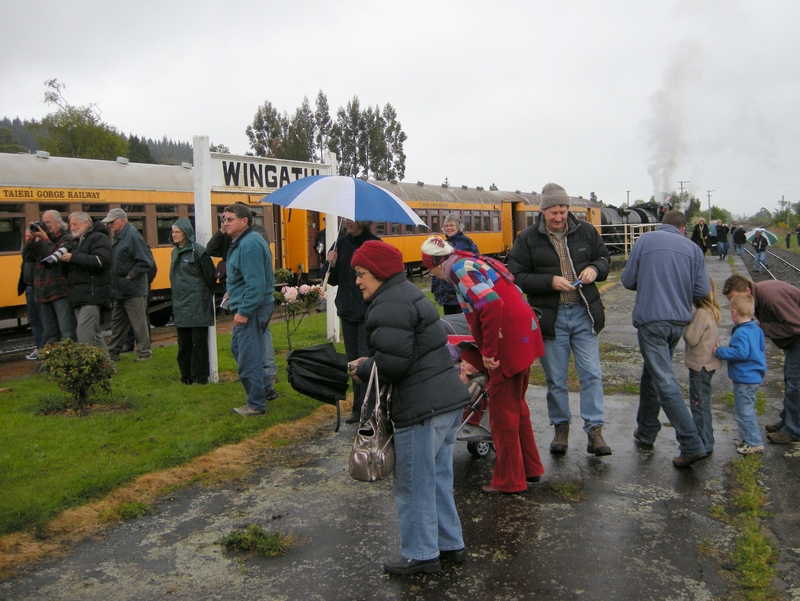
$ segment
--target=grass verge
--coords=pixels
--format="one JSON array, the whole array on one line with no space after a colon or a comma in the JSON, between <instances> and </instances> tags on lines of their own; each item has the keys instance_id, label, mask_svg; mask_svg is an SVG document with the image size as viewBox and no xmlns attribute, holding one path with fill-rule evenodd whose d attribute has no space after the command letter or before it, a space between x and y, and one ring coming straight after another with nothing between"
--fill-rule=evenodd
<instances>
[{"instance_id":1,"label":"grass verge","mask_svg":"<svg viewBox=\"0 0 800 601\"><path fill-rule=\"evenodd\" d=\"M153 350L153 360L137 364L125 355L112 381L112 394L83 417L68 417L54 410L62 392L42 374L8 382L11 390L0 399L0 479L0 572L59 547L72 532L81 537L109 520L122 519L143 511L159 494L198 479L240 474L267 450L281 445L283 441L307 435L300 426L274 427L303 418L321 408L318 402L294 392L283 377L277 387L281 398L268 404L267 416L247 419L231 413L231 408L244 403L245 392L235 377L235 364L228 350L231 335L219 335L219 367L224 381L218 385L190 386L180 385L174 345ZM325 313L309 316L292 340L296 349L325 341ZM277 359L283 375L287 345L282 322L271 324ZM311 429L317 429L321 422L328 422L335 408L324 405L320 416L312 419Z\"/></svg>"},{"instance_id":2,"label":"grass verge","mask_svg":"<svg viewBox=\"0 0 800 601\"><path fill-rule=\"evenodd\" d=\"M737 568L735 572L741 598L750 601L769 601L780 598L772 585L775 574L774 564L777 560L777 549L766 533L761 520L767 515L764 508L769 502L768 494L759 481L759 473L763 465L762 456L750 455L731 461L730 468L731 477L730 493L731 503L727 508L717 504L710 506L709 515L715 519L732 525L737 531L728 555Z\"/></svg>"}]
</instances>

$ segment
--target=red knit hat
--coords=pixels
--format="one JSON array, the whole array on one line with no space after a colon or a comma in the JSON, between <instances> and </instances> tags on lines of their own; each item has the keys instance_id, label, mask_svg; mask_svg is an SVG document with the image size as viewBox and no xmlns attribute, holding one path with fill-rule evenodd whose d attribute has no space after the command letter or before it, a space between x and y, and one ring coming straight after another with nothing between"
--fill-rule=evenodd
<instances>
[{"instance_id":1,"label":"red knit hat","mask_svg":"<svg viewBox=\"0 0 800 601\"><path fill-rule=\"evenodd\" d=\"M354 254L351 261L351 266L361 266L365 268L377 279L384 282L394 275L403 272L405 268L401 252L394 247L382 241L374 240L368 240L362 244Z\"/></svg>"}]
</instances>

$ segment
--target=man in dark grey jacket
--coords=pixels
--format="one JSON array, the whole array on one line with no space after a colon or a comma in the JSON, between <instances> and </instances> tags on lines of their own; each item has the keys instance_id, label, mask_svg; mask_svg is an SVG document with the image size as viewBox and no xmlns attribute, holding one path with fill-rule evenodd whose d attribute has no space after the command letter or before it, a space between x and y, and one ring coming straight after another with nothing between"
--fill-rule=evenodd
<instances>
[{"instance_id":1,"label":"man in dark grey jacket","mask_svg":"<svg viewBox=\"0 0 800 601\"><path fill-rule=\"evenodd\" d=\"M126 212L118 207L110 210L103 222L113 234L112 256L111 295L113 301L112 320L112 336L109 345L109 352L112 360L116 362L124 345L129 327L133 328L136 344L137 361L149 360L151 356L150 336L147 315L148 274L154 264L152 253L139 232L128 222Z\"/></svg>"},{"instance_id":2,"label":"man in dark grey jacket","mask_svg":"<svg viewBox=\"0 0 800 601\"><path fill-rule=\"evenodd\" d=\"M587 222L578 220L569 213L570 199L563 187L549 182L543 189L540 203L541 213L534 224L519 234L509 255L509 270L515 277L516 284L527 294L529 303L543 314L540 321L546 354L540 358L546 377L548 414L556 433L549 449L552 454L564 454L567 450L571 416L567 383L570 352L574 355L576 368L580 382L580 409L588 439L587 451L597 456L611 455L612 451L601 436L604 423L604 402L598 335L605 325L604 310L595 281L605 281L610 270L610 255L595 228Z\"/></svg>"}]
</instances>

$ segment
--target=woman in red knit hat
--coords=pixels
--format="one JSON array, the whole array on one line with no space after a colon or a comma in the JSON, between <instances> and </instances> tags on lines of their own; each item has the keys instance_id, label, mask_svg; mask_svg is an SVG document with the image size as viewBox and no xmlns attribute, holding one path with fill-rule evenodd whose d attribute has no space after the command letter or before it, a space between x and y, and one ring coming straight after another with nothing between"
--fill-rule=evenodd
<instances>
[{"instance_id":1,"label":"woman in red knit hat","mask_svg":"<svg viewBox=\"0 0 800 601\"><path fill-rule=\"evenodd\" d=\"M401 553L384 564L384 570L391 574L433 573L441 570L441 560L461 563L466 557L460 522L453 497L453 450L462 410L471 397L456 373L446 346L447 336L436 307L415 285L407 281L401 253L395 248L381 241L366 241L354 254L351 262L356 272L356 281L368 306L365 317L365 325L369 355L353 361L351 375L363 382L367 381L374 364L378 369L381 383L393 384L390 411L395 430L394 437L396 461L393 476L393 489L400 527Z\"/></svg>"}]
</instances>

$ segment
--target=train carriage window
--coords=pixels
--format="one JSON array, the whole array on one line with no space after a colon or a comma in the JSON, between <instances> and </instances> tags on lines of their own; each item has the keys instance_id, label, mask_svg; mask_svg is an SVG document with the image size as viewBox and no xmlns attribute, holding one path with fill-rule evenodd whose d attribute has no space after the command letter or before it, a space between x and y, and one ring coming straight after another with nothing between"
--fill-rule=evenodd
<instances>
[{"instance_id":1,"label":"train carriage window","mask_svg":"<svg viewBox=\"0 0 800 601\"><path fill-rule=\"evenodd\" d=\"M441 232L440 225L440 216L437 211L436 215L431 213L429 225L431 233L437 233Z\"/></svg>"},{"instance_id":2,"label":"train carriage window","mask_svg":"<svg viewBox=\"0 0 800 601\"><path fill-rule=\"evenodd\" d=\"M492 211L492 217L491 215L492 223L492 232L496 232L500 231L500 219L499 212L497 211Z\"/></svg>"},{"instance_id":3,"label":"train carriage window","mask_svg":"<svg viewBox=\"0 0 800 601\"><path fill-rule=\"evenodd\" d=\"M483 218L483 231L491 231L491 219L488 211L483 211L482 220Z\"/></svg>"},{"instance_id":4,"label":"train carriage window","mask_svg":"<svg viewBox=\"0 0 800 601\"><path fill-rule=\"evenodd\" d=\"M173 205L156 205L155 209L157 214L156 222L157 236L157 243L160 245L168 245L172 243L171 230L172 226L179 216L177 206Z\"/></svg>"},{"instance_id":5,"label":"train carriage window","mask_svg":"<svg viewBox=\"0 0 800 601\"><path fill-rule=\"evenodd\" d=\"M69 214L70 214L69 205L67 204L60 204L40 203L39 207L40 215L46 211L55 211L59 213L62 218L62 220L66 221Z\"/></svg>"},{"instance_id":6,"label":"train carriage window","mask_svg":"<svg viewBox=\"0 0 800 601\"><path fill-rule=\"evenodd\" d=\"M469 232L473 231L472 222L472 218L471 211L464 211L462 215L462 222L464 226L464 231Z\"/></svg>"},{"instance_id":7,"label":"train carriage window","mask_svg":"<svg viewBox=\"0 0 800 601\"><path fill-rule=\"evenodd\" d=\"M122 205L121 207L126 213L128 222L141 234L146 242L148 238L146 234L145 219L146 205Z\"/></svg>"},{"instance_id":8,"label":"train carriage window","mask_svg":"<svg viewBox=\"0 0 800 601\"><path fill-rule=\"evenodd\" d=\"M375 222L374 234L378 236L378 237L385 236L387 233L386 223L384 222Z\"/></svg>"},{"instance_id":9,"label":"train carriage window","mask_svg":"<svg viewBox=\"0 0 800 601\"><path fill-rule=\"evenodd\" d=\"M392 223L391 225L390 223L391 229L390 235L400 235L403 233L401 224Z\"/></svg>"},{"instance_id":10,"label":"train carriage window","mask_svg":"<svg viewBox=\"0 0 800 601\"><path fill-rule=\"evenodd\" d=\"M13 252L17 253L21 250L23 238L22 232L26 226L24 214L24 207L21 205L6 205L0 204L0 252Z\"/></svg>"},{"instance_id":11,"label":"train carriage window","mask_svg":"<svg viewBox=\"0 0 800 601\"><path fill-rule=\"evenodd\" d=\"M83 204L81 210L93 216L101 214L105 217L109 211L109 207L107 205L99 204Z\"/></svg>"}]
</instances>

